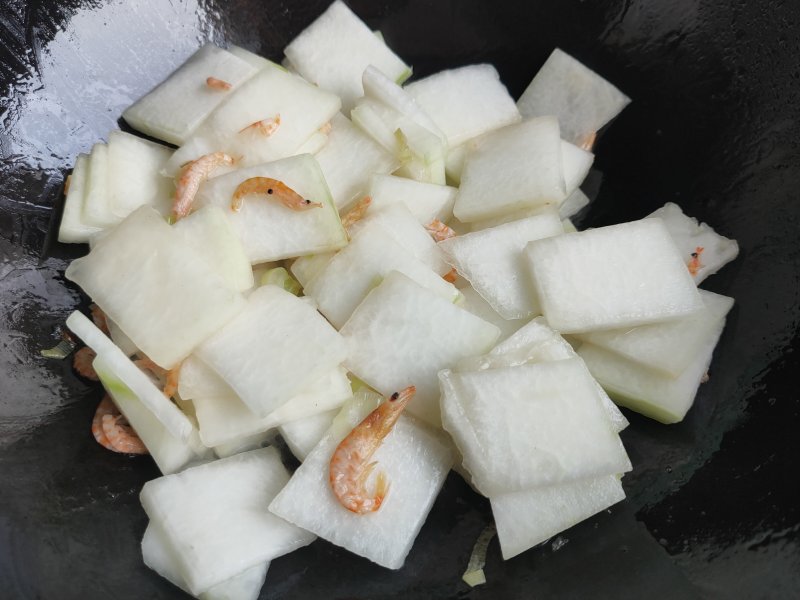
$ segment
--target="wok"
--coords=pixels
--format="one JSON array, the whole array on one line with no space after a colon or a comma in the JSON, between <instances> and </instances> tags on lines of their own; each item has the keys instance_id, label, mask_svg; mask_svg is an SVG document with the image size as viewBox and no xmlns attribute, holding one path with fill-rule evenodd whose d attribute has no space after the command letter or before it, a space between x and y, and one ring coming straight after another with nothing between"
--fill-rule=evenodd
<instances>
[{"instance_id":1,"label":"wok","mask_svg":"<svg viewBox=\"0 0 800 600\"><path fill-rule=\"evenodd\" d=\"M390 1L349 0L353 9L423 76L444 68L484 61L495 64L512 94L519 94L555 45L607 76L634 100L599 141L589 192L597 198L580 224L603 225L639 218L670 200L741 244L741 256L703 286L737 298L712 366L710 378L684 423L666 427L629 413L632 424L622 436L635 468L624 480L627 500L537 548L503 563L496 541L489 546L486 586L470 589L460 579L475 539L491 518L488 504L452 473L401 571L388 571L322 541L272 562L262 598L787 598L800 596L800 488L797 477L800 415L796 385L800 312L800 202L800 4L776 0L717 2L690 0ZM137 501L141 485L159 474L150 459L113 455L95 444L88 427L101 392L75 377L67 361L47 361L38 352L54 344L53 331L83 299L76 288L63 279L63 269L86 249L53 242L65 175L77 155L118 125L122 109L163 78L205 40L238 44L278 60L285 44L323 10L329 0L299 2L244 0L6 0L0 10L0 300L0 598L180 598L183 594L142 565L138 545L147 520Z\"/></svg>"}]
</instances>

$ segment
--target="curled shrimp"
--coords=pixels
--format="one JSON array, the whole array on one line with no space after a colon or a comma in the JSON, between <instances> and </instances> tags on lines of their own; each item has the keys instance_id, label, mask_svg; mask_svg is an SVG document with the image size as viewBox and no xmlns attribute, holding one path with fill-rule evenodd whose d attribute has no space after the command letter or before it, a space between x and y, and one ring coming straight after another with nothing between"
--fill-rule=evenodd
<instances>
[{"instance_id":1,"label":"curled shrimp","mask_svg":"<svg viewBox=\"0 0 800 600\"><path fill-rule=\"evenodd\" d=\"M435 241L439 242L457 236L454 230L442 222L438 219L434 219L432 222L425 226L425 228Z\"/></svg>"},{"instance_id":2,"label":"curled shrimp","mask_svg":"<svg viewBox=\"0 0 800 600\"><path fill-rule=\"evenodd\" d=\"M342 225L347 229L357 222L363 219L372 201L371 196L365 196L354 205L352 209L348 211L346 215L342 219Z\"/></svg>"},{"instance_id":3,"label":"curled shrimp","mask_svg":"<svg viewBox=\"0 0 800 600\"><path fill-rule=\"evenodd\" d=\"M700 261L700 257L704 251L704 247L700 247L696 247L694 252L692 252L690 256L690 260L687 265L689 271L692 276L695 277L699 271L704 265Z\"/></svg>"},{"instance_id":4,"label":"curled shrimp","mask_svg":"<svg viewBox=\"0 0 800 600\"><path fill-rule=\"evenodd\" d=\"M176 190L172 210L173 219L177 220L189 214L195 196L200 186L211 174L217 167L225 165L232 165L235 161L233 157L223 152L215 152L201 157L187 164L182 170L176 184Z\"/></svg>"},{"instance_id":5,"label":"curled shrimp","mask_svg":"<svg viewBox=\"0 0 800 600\"><path fill-rule=\"evenodd\" d=\"M275 117L264 119L253 123L245 127L238 132L241 133L252 131L257 133L265 137L272 135L277 130L281 123L281 118L279 113Z\"/></svg>"},{"instance_id":6,"label":"curled shrimp","mask_svg":"<svg viewBox=\"0 0 800 600\"><path fill-rule=\"evenodd\" d=\"M90 347L83 347L75 353L73 360L73 368L82 376L93 381L99 381L99 378L92 364L96 355L96 354Z\"/></svg>"},{"instance_id":7,"label":"curled shrimp","mask_svg":"<svg viewBox=\"0 0 800 600\"><path fill-rule=\"evenodd\" d=\"M413 385L399 392L393 394L365 418L342 440L331 457L329 468L329 482L334 493L341 504L347 509L357 514L364 514L378 510L387 494L390 486L383 471L377 475L374 495L366 491L366 482L377 463L369 461L384 439L390 432L403 410L417 391Z\"/></svg>"},{"instance_id":8,"label":"curled shrimp","mask_svg":"<svg viewBox=\"0 0 800 600\"><path fill-rule=\"evenodd\" d=\"M160 379L165 379L165 384L162 390L163 394L168 398L172 398L176 395L178 388L181 364L180 362L174 369L167 370L157 364L148 357L135 360L134 364L142 370L148 370Z\"/></svg>"},{"instance_id":9,"label":"curled shrimp","mask_svg":"<svg viewBox=\"0 0 800 600\"><path fill-rule=\"evenodd\" d=\"M139 437L127 423L107 394L99 404L93 418L91 430L96 441L104 447L115 452L134 454L148 454L147 450Z\"/></svg>"},{"instance_id":10,"label":"curled shrimp","mask_svg":"<svg viewBox=\"0 0 800 600\"><path fill-rule=\"evenodd\" d=\"M276 199L288 208L297 211L323 207L321 203L306 199L282 182L275 179L264 177L252 177L239 184L234 193L230 209L237 212L241 209L244 197L253 194L265 194Z\"/></svg>"},{"instance_id":11,"label":"curled shrimp","mask_svg":"<svg viewBox=\"0 0 800 600\"><path fill-rule=\"evenodd\" d=\"M206 80L206 85L210 88L214 90L225 91L229 90L233 87L229 82L213 77L208 77Z\"/></svg>"}]
</instances>

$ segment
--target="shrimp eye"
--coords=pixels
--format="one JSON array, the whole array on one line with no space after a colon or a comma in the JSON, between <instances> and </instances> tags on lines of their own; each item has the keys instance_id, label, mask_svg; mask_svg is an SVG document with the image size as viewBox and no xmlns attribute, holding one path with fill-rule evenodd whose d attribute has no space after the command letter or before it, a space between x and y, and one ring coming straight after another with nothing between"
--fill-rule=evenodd
<instances>
[{"instance_id":1,"label":"shrimp eye","mask_svg":"<svg viewBox=\"0 0 800 600\"><path fill-rule=\"evenodd\" d=\"M399 398L399 394L400 393L396 392L391 395L390 400L393 401L397 400Z\"/></svg>"},{"instance_id":2,"label":"shrimp eye","mask_svg":"<svg viewBox=\"0 0 800 600\"><path fill-rule=\"evenodd\" d=\"M697 252L693 252L692 254L691 252L691 257L696 258L698 257L698 253Z\"/></svg>"},{"instance_id":3,"label":"shrimp eye","mask_svg":"<svg viewBox=\"0 0 800 600\"><path fill-rule=\"evenodd\" d=\"M305 203L308 204L312 203L311 202L309 199L305 199Z\"/></svg>"},{"instance_id":4,"label":"shrimp eye","mask_svg":"<svg viewBox=\"0 0 800 600\"><path fill-rule=\"evenodd\" d=\"M267 194L271 195L272 193L273 195L273 190L274 189L271 188L267 189Z\"/></svg>"}]
</instances>

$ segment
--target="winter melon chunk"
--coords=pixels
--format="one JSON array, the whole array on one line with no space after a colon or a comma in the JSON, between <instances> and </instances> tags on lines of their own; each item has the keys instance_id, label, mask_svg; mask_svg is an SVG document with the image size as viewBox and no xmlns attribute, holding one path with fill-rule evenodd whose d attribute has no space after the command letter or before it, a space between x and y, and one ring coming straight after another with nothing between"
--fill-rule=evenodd
<instances>
[{"instance_id":1,"label":"winter melon chunk","mask_svg":"<svg viewBox=\"0 0 800 600\"><path fill-rule=\"evenodd\" d=\"M408 178L386 175L374 175L370 181L369 194L372 200L369 210L370 213L377 212L388 206L395 204L404 204L415 216L422 225L429 225L435 218L445 223L452 218L452 209L458 189L448 186L416 181Z\"/></svg>"},{"instance_id":2,"label":"winter melon chunk","mask_svg":"<svg viewBox=\"0 0 800 600\"><path fill-rule=\"evenodd\" d=\"M620 473L630 470L630 461L600 402L595 382L578 358L462 373L444 370L439 375L442 386L442 416L444 426L452 435L477 488L488 496L591 477ZM461 416L457 419L450 418L452 414Z\"/></svg>"},{"instance_id":3,"label":"winter melon chunk","mask_svg":"<svg viewBox=\"0 0 800 600\"><path fill-rule=\"evenodd\" d=\"M357 376L382 394L388 395L409 385L416 385L417 394L406 410L436 426L440 424L438 400L439 394L437 374L439 370L450 367L464 357L485 354L499 337L499 329L421 286L397 271L388 274L381 284L370 292L341 329L348 346L348 356L345 366Z\"/></svg>"},{"instance_id":4,"label":"winter melon chunk","mask_svg":"<svg viewBox=\"0 0 800 600\"><path fill-rule=\"evenodd\" d=\"M305 154L238 170L210 179L200 189L194 202L197 207L215 205L223 210L237 232L249 260L254 264L338 249L347 244L347 237L319 166L313 156ZM295 211L274 200L268 199L266 195L245 197L241 209L235 213L231 208L232 197L239 184L252 177L268 177L282 182L305 198L322 203L322 207L301 211Z\"/></svg>"},{"instance_id":5,"label":"winter melon chunk","mask_svg":"<svg viewBox=\"0 0 800 600\"><path fill-rule=\"evenodd\" d=\"M363 95L362 74L369 65L374 65L392 80L400 83L410 75L411 71L409 67L340 0L335 0L325 12L288 44L284 51L291 64L303 77L324 89L332 91L342 98L344 109L351 109L356 99Z\"/></svg>"},{"instance_id":6,"label":"winter melon chunk","mask_svg":"<svg viewBox=\"0 0 800 600\"><path fill-rule=\"evenodd\" d=\"M567 141L580 145L586 142L602 127L617 115L631 100L610 83L578 61L556 47L549 57L518 100L517 105L524 118L552 115L557 117L561 126L563 136Z\"/></svg>"},{"instance_id":7,"label":"winter melon chunk","mask_svg":"<svg viewBox=\"0 0 800 600\"><path fill-rule=\"evenodd\" d=\"M303 461L324 436L338 413L339 409L333 409L282 424L279 428L279 432L296 458Z\"/></svg>"},{"instance_id":8,"label":"winter melon chunk","mask_svg":"<svg viewBox=\"0 0 800 600\"><path fill-rule=\"evenodd\" d=\"M166 476L147 482L140 495L141 502L151 521L161 528L169 545L174 551L180 573L190 592L195 596L249 568L290 552L313 541L314 535L279 518L267 510L267 506L288 481L289 476L275 448L265 448L244 453L188 469L182 473Z\"/></svg>"},{"instance_id":9,"label":"winter melon chunk","mask_svg":"<svg viewBox=\"0 0 800 600\"><path fill-rule=\"evenodd\" d=\"M226 381L252 412L264 418L298 393L311 381L318 379L341 363L346 355L345 343L333 327L309 304L277 286L265 285L252 292L243 311L224 327L197 348L196 355Z\"/></svg>"},{"instance_id":10,"label":"winter melon chunk","mask_svg":"<svg viewBox=\"0 0 800 600\"><path fill-rule=\"evenodd\" d=\"M405 416L401 417L372 458L377 464L376 471L384 471L391 487L378 511L363 515L355 514L342 506L331 490L328 473L331 456L340 442L375 406L370 396L360 401L356 398L346 404L325 436L306 458L285 487L268 507L273 513L331 542L387 568L396 569L401 567L440 490L453 461L451 447L442 432L435 432Z\"/></svg>"},{"instance_id":11,"label":"winter melon chunk","mask_svg":"<svg viewBox=\"0 0 800 600\"><path fill-rule=\"evenodd\" d=\"M560 203L566 194L562 165L561 144L558 121L553 117L540 117L502 128L482 136L467 156L461 176L460 186L454 207L454 214L461 222L470 222L543 205Z\"/></svg>"},{"instance_id":12,"label":"winter melon chunk","mask_svg":"<svg viewBox=\"0 0 800 600\"><path fill-rule=\"evenodd\" d=\"M150 522L145 531L142 541L142 552L144 564L185 592L190 593L181 574L179 563L161 528L156 523ZM257 600L264 582L270 563L266 561L255 565L228 579L217 584L197 596L198 600Z\"/></svg>"},{"instance_id":13,"label":"winter melon chunk","mask_svg":"<svg viewBox=\"0 0 800 600\"><path fill-rule=\"evenodd\" d=\"M647 219L640 221L620 224L533 241L525 248L542 311L550 326L564 334L633 326L683 317L703 309L702 300L680 254L660 219Z\"/></svg>"},{"instance_id":14,"label":"winter melon chunk","mask_svg":"<svg viewBox=\"0 0 800 600\"><path fill-rule=\"evenodd\" d=\"M77 158L71 175L69 179L70 183L65 195L64 204L58 235L58 241L64 243L83 243L88 242L90 237L102 229L93 225L86 224L83 219L83 206L86 192L89 167L89 155L81 154Z\"/></svg>"},{"instance_id":15,"label":"winter melon chunk","mask_svg":"<svg viewBox=\"0 0 800 600\"><path fill-rule=\"evenodd\" d=\"M152 207L142 206L101 238L88 255L73 261L66 271L66 277L80 286L146 355L164 368L171 368L192 352L193 348L221 327L243 308L244 301L239 292L223 279L201 258L184 245L169 225Z\"/></svg>"}]
</instances>

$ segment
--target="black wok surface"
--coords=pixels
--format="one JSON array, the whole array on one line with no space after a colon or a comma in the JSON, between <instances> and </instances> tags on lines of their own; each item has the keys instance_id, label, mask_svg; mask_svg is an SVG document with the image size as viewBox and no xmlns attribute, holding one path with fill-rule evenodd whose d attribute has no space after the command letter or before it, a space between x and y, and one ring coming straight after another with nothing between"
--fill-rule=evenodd
<instances>
[{"instance_id":1,"label":"black wok surface","mask_svg":"<svg viewBox=\"0 0 800 600\"><path fill-rule=\"evenodd\" d=\"M716 2L709 0L384 1L350 0L350 6L423 76L443 68L484 61L494 63L514 96L519 94L555 45L561 47L607 77L635 100L599 140L592 186L597 197L581 224L602 225L639 218L670 200L741 244L741 257L703 285L737 300L697 403L683 423L667 427L633 415L623 438L635 468L624 480L628 500L563 534L557 540L503 563L495 540L488 550L487 585L470 590L460 579L475 539L491 518L488 503L451 474L403 569L389 572L322 541L273 562L261 598L800 598L800 507L797 373L800 309L800 4L778 0ZM67 263L87 249L52 242L64 179L76 156L119 125L121 110L163 78L205 40L238 44L277 60L285 44L324 9L329 0L298 1L218 0L5 0L0 7L0 455L0 599L180 598L184 595L143 566L138 545L147 520L137 500L142 483L158 475L150 459L113 455L95 444L88 427L101 392L72 374L69 363L42 359L38 350L54 345L54 330L83 298L62 276Z\"/></svg>"}]
</instances>

